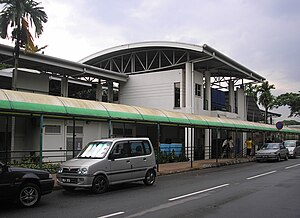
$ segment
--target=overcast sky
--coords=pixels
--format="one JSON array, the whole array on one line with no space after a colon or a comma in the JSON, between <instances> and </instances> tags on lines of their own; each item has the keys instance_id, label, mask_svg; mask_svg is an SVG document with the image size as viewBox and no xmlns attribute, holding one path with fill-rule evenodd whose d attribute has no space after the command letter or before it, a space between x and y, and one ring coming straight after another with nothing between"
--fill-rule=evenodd
<instances>
[{"instance_id":1,"label":"overcast sky","mask_svg":"<svg viewBox=\"0 0 300 218\"><path fill-rule=\"evenodd\" d=\"M44 8L49 18L44 27L44 31L40 38L34 41L40 46L49 45L45 50L45 54L69 60L76 61L96 52L119 45L144 41L175 41L200 45L207 44L266 78L271 84L275 84L276 89L272 94L277 95L287 92L298 92L300 88L300 1L296 0L38 0ZM8 40L1 39L0 43L8 44Z\"/></svg>"}]
</instances>

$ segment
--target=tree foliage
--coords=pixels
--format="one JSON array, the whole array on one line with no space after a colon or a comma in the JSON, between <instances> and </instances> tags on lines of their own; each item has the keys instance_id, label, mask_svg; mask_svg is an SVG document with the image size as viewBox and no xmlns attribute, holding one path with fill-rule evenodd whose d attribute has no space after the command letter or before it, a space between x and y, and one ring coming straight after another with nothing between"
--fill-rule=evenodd
<instances>
[{"instance_id":1,"label":"tree foliage","mask_svg":"<svg viewBox=\"0 0 300 218\"><path fill-rule=\"evenodd\" d=\"M245 91L247 96L249 96L253 97L256 102L258 101L258 97L257 94L258 96L257 87L258 89L257 85L253 85L250 83L246 85L246 87Z\"/></svg>"},{"instance_id":2,"label":"tree foliage","mask_svg":"<svg viewBox=\"0 0 300 218\"><path fill-rule=\"evenodd\" d=\"M8 27L12 28L11 39L15 42L14 55L14 68L12 82L12 89L16 91L17 83L17 70L19 66L19 62L20 48L25 48L25 51L36 52L42 49L46 47L39 48L33 44L33 38L29 30L29 24L35 27L35 36L38 37L42 34L43 30L43 23L47 23L48 19L46 14L43 10L44 8L39 6L40 3L38 3L32 0L0 0L0 4L5 4L0 14L0 37L4 39L9 38Z\"/></svg>"},{"instance_id":3,"label":"tree foliage","mask_svg":"<svg viewBox=\"0 0 300 218\"><path fill-rule=\"evenodd\" d=\"M295 116L300 117L300 90L299 93L292 93L292 92L279 95L276 99L275 104L276 107L284 106L288 106L289 110L290 108L290 113L289 117Z\"/></svg>"},{"instance_id":4,"label":"tree foliage","mask_svg":"<svg viewBox=\"0 0 300 218\"><path fill-rule=\"evenodd\" d=\"M41 4L31 0L0 0L0 4L5 4L0 14L0 35L3 39L11 37L12 41L16 41L16 50L18 51L20 47L33 52L37 51L38 49L33 43L33 38L29 31L29 27L35 27L35 37L39 37L43 31L43 23L46 23L48 20L47 14L43 11L44 7L38 6ZM11 34L7 33L10 26L12 30Z\"/></svg>"},{"instance_id":5,"label":"tree foliage","mask_svg":"<svg viewBox=\"0 0 300 218\"><path fill-rule=\"evenodd\" d=\"M268 111L269 110L273 108L274 106L275 97L272 95L271 90L276 88L275 87L273 84L271 86L268 81L264 81L262 84L257 86L257 92L259 95L258 99L258 103L261 105L265 108L265 123L267 123Z\"/></svg>"}]
</instances>

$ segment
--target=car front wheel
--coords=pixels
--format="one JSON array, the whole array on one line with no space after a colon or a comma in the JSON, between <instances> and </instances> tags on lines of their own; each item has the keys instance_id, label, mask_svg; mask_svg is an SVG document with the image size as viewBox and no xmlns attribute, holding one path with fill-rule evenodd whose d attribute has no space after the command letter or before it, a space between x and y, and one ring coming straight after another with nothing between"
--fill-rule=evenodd
<instances>
[{"instance_id":1,"label":"car front wheel","mask_svg":"<svg viewBox=\"0 0 300 218\"><path fill-rule=\"evenodd\" d=\"M287 162L288 158L288 154L286 154L285 159Z\"/></svg>"},{"instance_id":2,"label":"car front wheel","mask_svg":"<svg viewBox=\"0 0 300 218\"><path fill-rule=\"evenodd\" d=\"M40 200L41 196L41 192L39 187L36 184L32 183L26 183L21 186L18 197L18 203L20 206L27 207L32 207L36 205Z\"/></svg>"},{"instance_id":3,"label":"car front wheel","mask_svg":"<svg viewBox=\"0 0 300 218\"><path fill-rule=\"evenodd\" d=\"M277 161L279 162L281 159L280 155L277 156Z\"/></svg>"},{"instance_id":4,"label":"car front wheel","mask_svg":"<svg viewBox=\"0 0 300 218\"><path fill-rule=\"evenodd\" d=\"M105 176L101 175L97 175L99 176L96 176L93 182L92 188L92 192L96 194L100 194L106 192L108 188L108 182Z\"/></svg>"}]
</instances>

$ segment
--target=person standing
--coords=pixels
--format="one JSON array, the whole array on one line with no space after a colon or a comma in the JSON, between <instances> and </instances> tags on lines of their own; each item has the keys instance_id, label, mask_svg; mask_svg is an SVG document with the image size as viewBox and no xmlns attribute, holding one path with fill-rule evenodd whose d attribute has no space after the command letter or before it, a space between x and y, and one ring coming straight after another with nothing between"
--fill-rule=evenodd
<instances>
[{"instance_id":1,"label":"person standing","mask_svg":"<svg viewBox=\"0 0 300 218\"><path fill-rule=\"evenodd\" d=\"M222 158L228 158L229 149L229 145L228 138L227 138L223 141L222 148Z\"/></svg>"},{"instance_id":2,"label":"person standing","mask_svg":"<svg viewBox=\"0 0 300 218\"><path fill-rule=\"evenodd\" d=\"M229 158L233 158L234 156L234 145L232 136L231 135L228 139L229 154Z\"/></svg>"},{"instance_id":3,"label":"person standing","mask_svg":"<svg viewBox=\"0 0 300 218\"><path fill-rule=\"evenodd\" d=\"M245 142L247 149L247 157L250 157L251 155L252 148L253 146L253 142L251 138L249 137Z\"/></svg>"}]
</instances>

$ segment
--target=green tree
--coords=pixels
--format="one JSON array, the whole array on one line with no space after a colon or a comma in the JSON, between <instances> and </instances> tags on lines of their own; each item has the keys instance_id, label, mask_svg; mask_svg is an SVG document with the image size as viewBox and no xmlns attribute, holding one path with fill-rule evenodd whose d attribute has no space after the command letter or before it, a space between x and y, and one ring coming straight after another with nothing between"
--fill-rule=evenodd
<instances>
[{"instance_id":1,"label":"green tree","mask_svg":"<svg viewBox=\"0 0 300 218\"><path fill-rule=\"evenodd\" d=\"M3 39L7 38L11 35L11 39L15 42L14 57L15 63L15 67L13 75L12 88L14 90L16 89L17 71L18 66L19 62L20 48L24 48L28 51L35 52L39 50L33 43L33 38L29 30L29 24L35 27L35 37L39 37L43 31L43 23L47 23L48 19L43 7L39 6L41 4L31 0L0 0L0 4L5 4L0 14L0 35ZM8 29L10 27L12 28L12 32L8 35Z\"/></svg>"},{"instance_id":2,"label":"green tree","mask_svg":"<svg viewBox=\"0 0 300 218\"><path fill-rule=\"evenodd\" d=\"M300 90L299 93L292 93L292 92L279 95L276 99L275 102L275 106L277 107L284 106L288 106L289 110L290 108L290 113L289 117L295 116L300 117Z\"/></svg>"},{"instance_id":3,"label":"green tree","mask_svg":"<svg viewBox=\"0 0 300 218\"><path fill-rule=\"evenodd\" d=\"M265 123L267 123L268 111L274 107L274 105L275 97L271 94L271 90L276 88L275 87L273 84L271 86L268 81L264 81L262 84L257 86L257 92L259 95L258 99L258 103L264 107L265 108L265 112L264 116L265 120Z\"/></svg>"},{"instance_id":4,"label":"green tree","mask_svg":"<svg viewBox=\"0 0 300 218\"><path fill-rule=\"evenodd\" d=\"M257 89L257 85L252 85L252 83L248 83L250 84L246 84L245 88L246 87L245 91L247 96L249 96L253 97L256 102L258 101L258 99L257 94L258 96Z\"/></svg>"}]
</instances>

